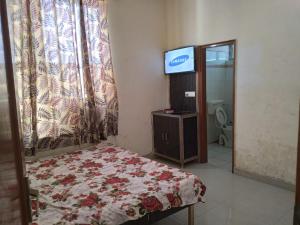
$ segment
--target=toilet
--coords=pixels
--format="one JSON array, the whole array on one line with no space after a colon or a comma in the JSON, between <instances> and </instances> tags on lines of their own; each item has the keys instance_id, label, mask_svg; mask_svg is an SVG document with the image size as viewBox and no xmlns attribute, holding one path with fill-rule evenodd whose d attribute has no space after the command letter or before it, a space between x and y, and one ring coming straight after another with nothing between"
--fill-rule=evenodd
<instances>
[{"instance_id":1,"label":"toilet","mask_svg":"<svg viewBox=\"0 0 300 225\"><path fill-rule=\"evenodd\" d=\"M222 105L218 105L215 110L216 122L216 126L221 128L221 133L219 137L219 143L220 145L224 145L226 147L232 147L232 126L228 124L228 119L227 114Z\"/></svg>"}]
</instances>

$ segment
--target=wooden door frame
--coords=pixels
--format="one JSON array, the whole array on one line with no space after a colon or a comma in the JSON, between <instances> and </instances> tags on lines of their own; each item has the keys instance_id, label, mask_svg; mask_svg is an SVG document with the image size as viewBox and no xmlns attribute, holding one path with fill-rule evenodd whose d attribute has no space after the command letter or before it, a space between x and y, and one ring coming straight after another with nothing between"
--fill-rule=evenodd
<instances>
[{"instance_id":1,"label":"wooden door frame","mask_svg":"<svg viewBox=\"0 0 300 225\"><path fill-rule=\"evenodd\" d=\"M206 86L206 49L211 47L215 47L227 45L234 45L233 74L233 128L232 133L233 131L232 139L233 137L232 144L232 172L234 172L235 160L235 142L236 112L235 114L236 108L236 96L235 92L236 88L236 69L237 49L236 51L237 46L237 42L234 38L234 40L230 40L221 42L214 43L198 46L196 51L197 69L197 85L198 95L197 106L199 114L198 116L199 120L198 122L199 138L199 159L200 163L208 163L207 136L207 119Z\"/></svg>"},{"instance_id":2,"label":"wooden door frame","mask_svg":"<svg viewBox=\"0 0 300 225\"><path fill-rule=\"evenodd\" d=\"M1 0L0 3L1 20L3 41L4 57L6 74L6 78L7 90L9 97L9 110L11 131L12 139L14 140L14 144L13 148L14 152L17 180L18 182L18 191L21 219L22 225L27 225L30 220L30 216L28 215L29 209L28 204L28 195L29 197L25 176L25 172L23 144L22 139L19 132L20 132L18 118L18 112L16 99L13 67L11 50L10 41L9 24L7 10L7 0Z\"/></svg>"},{"instance_id":3,"label":"wooden door frame","mask_svg":"<svg viewBox=\"0 0 300 225\"><path fill-rule=\"evenodd\" d=\"M298 124L299 122L298 129L298 139L297 156L296 174L296 190L295 197L294 214L294 225L298 225L300 222L300 103L299 105L299 119Z\"/></svg>"}]
</instances>

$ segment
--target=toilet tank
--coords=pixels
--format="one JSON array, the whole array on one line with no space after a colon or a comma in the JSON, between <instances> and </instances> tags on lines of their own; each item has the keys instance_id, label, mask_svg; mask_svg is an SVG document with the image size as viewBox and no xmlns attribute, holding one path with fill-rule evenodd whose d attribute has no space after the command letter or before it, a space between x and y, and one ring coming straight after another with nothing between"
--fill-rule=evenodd
<instances>
[{"instance_id":1,"label":"toilet tank","mask_svg":"<svg viewBox=\"0 0 300 225\"><path fill-rule=\"evenodd\" d=\"M217 107L222 105L224 102L224 100L218 99L216 100L208 100L207 103L207 111L208 115L214 115L215 113L215 111Z\"/></svg>"}]
</instances>

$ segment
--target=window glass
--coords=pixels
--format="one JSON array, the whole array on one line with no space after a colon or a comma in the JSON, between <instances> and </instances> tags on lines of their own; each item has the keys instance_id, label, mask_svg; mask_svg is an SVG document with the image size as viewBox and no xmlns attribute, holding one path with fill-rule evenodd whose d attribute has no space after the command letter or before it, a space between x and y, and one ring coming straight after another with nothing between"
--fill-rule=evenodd
<instances>
[{"instance_id":1,"label":"window glass","mask_svg":"<svg viewBox=\"0 0 300 225\"><path fill-rule=\"evenodd\" d=\"M212 51L207 50L206 53L206 60L207 62L216 61L217 59L217 54L216 53L218 52Z\"/></svg>"}]
</instances>

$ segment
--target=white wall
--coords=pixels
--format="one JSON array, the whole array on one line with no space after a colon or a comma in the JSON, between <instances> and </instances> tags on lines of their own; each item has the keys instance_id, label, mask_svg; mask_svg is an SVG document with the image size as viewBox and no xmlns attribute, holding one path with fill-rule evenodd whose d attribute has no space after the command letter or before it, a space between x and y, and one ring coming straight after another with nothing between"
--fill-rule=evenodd
<instances>
[{"instance_id":1,"label":"white wall","mask_svg":"<svg viewBox=\"0 0 300 225\"><path fill-rule=\"evenodd\" d=\"M142 154L146 154L151 152L152 148L151 112L152 111L168 107L168 80L163 74L163 53L166 44L165 29L165 2L161 0L108 0L108 11L113 62L118 92L119 102L119 134L115 140L118 145L125 147Z\"/></svg>"},{"instance_id":2,"label":"white wall","mask_svg":"<svg viewBox=\"0 0 300 225\"><path fill-rule=\"evenodd\" d=\"M225 62L222 61L223 67L220 67L220 63L216 62L211 62L213 63L208 62L207 65L211 65L206 68L206 95L207 101L216 100L223 100L224 102L222 107L224 108L227 114L227 125L232 121L232 113L233 103L232 99L233 93L233 67L231 66L226 67L224 66ZM215 114L212 115L208 114L207 121L207 139L208 143L212 143L218 141L221 130L220 128L217 128L215 120L216 120Z\"/></svg>"},{"instance_id":3,"label":"white wall","mask_svg":"<svg viewBox=\"0 0 300 225\"><path fill-rule=\"evenodd\" d=\"M267 176L291 183L295 183L297 133L300 90L300 31L299 27L300 15L300 2L295 0L185 0L167 0L167 48L190 44L204 44L232 39L237 39L237 73L236 96L236 168L261 175Z\"/></svg>"},{"instance_id":4,"label":"white wall","mask_svg":"<svg viewBox=\"0 0 300 225\"><path fill-rule=\"evenodd\" d=\"M206 97L208 101L211 100L223 100L224 102L224 106L223 106L227 114L228 119L228 123L233 121L232 120L232 116L233 100L232 98L233 94L233 68L232 66L224 67L212 66L206 68Z\"/></svg>"}]
</instances>

